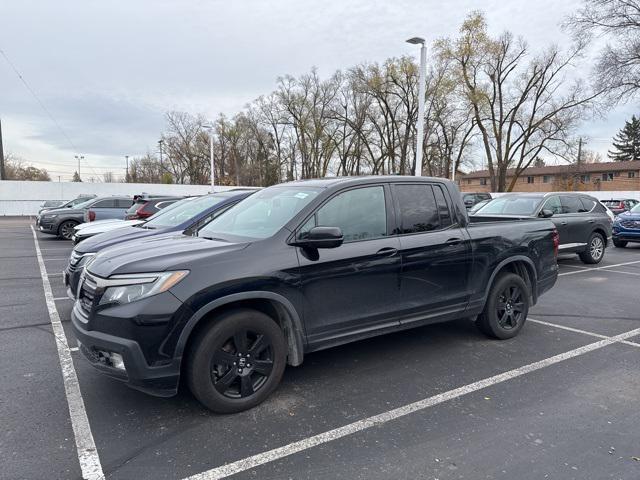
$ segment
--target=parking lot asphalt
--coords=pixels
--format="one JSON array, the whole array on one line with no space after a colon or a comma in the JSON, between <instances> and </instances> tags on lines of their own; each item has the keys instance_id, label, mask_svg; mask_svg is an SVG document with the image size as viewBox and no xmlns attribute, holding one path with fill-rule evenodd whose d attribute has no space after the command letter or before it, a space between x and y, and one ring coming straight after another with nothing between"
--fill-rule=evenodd
<instances>
[{"instance_id":1,"label":"parking lot asphalt","mask_svg":"<svg viewBox=\"0 0 640 480\"><path fill-rule=\"evenodd\" d=\"M61 275L71 249L71 243L32 232L29 219L0 219L0 479L90 478L135 479L231 478L236 479L361 479L415 478L426 479L640 479L640 330L637 293L640 282L640 245L621 249L609 248L601 265L586 266L573 256L561 256L559 282L529 313L530 320L518 337L508 341L490 340L480 334L471 322L463 320L387 335L308 355L303 366L287 369L281 386L263 405L236 415L215 415L202 408L184 388L174 399L148 397L98 373L78 354L69 322L72 302L67 299ZM59 316L66 338L55 338L50 309ZM71 371L59 363L65 352L72 357ZM53 306L45 301L45 284L50 284ZM36 252L38 247L46 274L44 282ZM78 386L80 398L73 397L73 386Z\"/></svg>"}]
</instances>

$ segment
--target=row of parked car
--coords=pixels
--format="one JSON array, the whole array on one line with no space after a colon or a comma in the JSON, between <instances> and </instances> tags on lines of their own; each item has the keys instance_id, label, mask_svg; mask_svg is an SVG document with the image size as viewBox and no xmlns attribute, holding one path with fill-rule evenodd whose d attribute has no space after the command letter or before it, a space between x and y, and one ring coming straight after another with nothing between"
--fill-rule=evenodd
<instances>
[{"instance_id":1,"label":"row of parked car","mask_svg":"<svg viewBox=\"0 0 640 480\"><path fill-rule=\"evenodd\" d=\"M94 195L82 195L75 199L59 204L52 202L45 202L38 213L36 220L36 226L41 232L55 235L64 239L73 239L78 230L91 222L102 223L127 220L135 223L150 217L159 211L185 197L165 196L156 196L143 194L131 197L121 196L98 197ZM93 231L99 232L99 228Z\"/></svg>"},{"instance_id":2,"label":"row of parked car","mask_svg":"<svg viewBox=\"0 0 640 480\"><path fill-rule=\"evenodd\" d=\"M515 337L524 324L529 307L556 282L558 250L576 252L589 264L601 261L611 233L611 223L601 203L583 194L515 195L493 199L471 217L455 184L443 179L381 176L292 182L259 190L235 190L176 200L144 220L102 222L102 233L82 235L90 226L76 230L76 244L62 277L74 302L72 324L82 353L98 370L137 389L158 396L173 396L182 382L202 404L216 412L234 412L257 406L277 387L286 365L300 365L306 353L380 334L463 317L471 318L486 335L501 339Z\"/></svg>"}]
</instances>

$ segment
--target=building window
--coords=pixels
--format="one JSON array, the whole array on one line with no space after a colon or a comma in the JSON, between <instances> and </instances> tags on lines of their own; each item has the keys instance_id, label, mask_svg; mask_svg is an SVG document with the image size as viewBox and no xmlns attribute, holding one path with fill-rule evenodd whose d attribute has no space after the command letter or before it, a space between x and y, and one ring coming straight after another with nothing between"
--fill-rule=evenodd
<instances>
[{"instance_id":1,"label":"building window","mask_svg":"<svg viewBox=\"0 0 640 480\"><path fill-rule=\"evenodd\" d=\"M551 176L547 175L544 175L543 178L543 183L549 183L551 180Z\"/></svg>"},{"instance_id":2,"label":"building window","mask_svg":"<svg viewBox=\"0 0 640 480\"><path fill-rule=\"evenodd\" d=\"M471 179L467 179L467 183L469 186L472 182L472 180Z\"/></svg>"},{"instance_id":3,"label":"building window","mask_svg":"<svg viewBox=\"0 0 640 480\"><path fill-rule=\"evenodd\" d=\"M486 186L487 184L487 179L485 178L481 178L480 181L480 185Z\"/></svg>"},{"instance_id":4,"label":"building window","mask_svg":"<svg viewBox=\"0 0 640 480\"><path fill-rule=\"evenodd\" d=\"M588 174L584 174L580 176L580 179L582 183L589 183L590 181L590 175Z\"/></svg>"},{"instance_id":5,"label":"building window","mask_svg":"<svg viewBox=\"0 0 640 480\"><path fill-rule=\"evenodd\" d=\"M635 172L628 172L628 178L635 178L636 176Z\"/></svg>"},{"instance_id":6,"label":"building window","mask_svg":"<svg viewBox=\"0 0 640 480\"><path fill-rule=\"evenodd\" d=\"M533 184L534 182L534 177L532 176L527 176L527 183L529 184Z\"/></svg>"},{"instance_id":7,"label":"building window","mask_svg":"<svg viewBox=\"0 0 640 480\"><path fill-rule=\"evenodd\" d=\"M607 173L603 173L602 176L602 181L613 181L614 177L614 173L613 172L609 172Z\"/></svg>"}]
</instances>

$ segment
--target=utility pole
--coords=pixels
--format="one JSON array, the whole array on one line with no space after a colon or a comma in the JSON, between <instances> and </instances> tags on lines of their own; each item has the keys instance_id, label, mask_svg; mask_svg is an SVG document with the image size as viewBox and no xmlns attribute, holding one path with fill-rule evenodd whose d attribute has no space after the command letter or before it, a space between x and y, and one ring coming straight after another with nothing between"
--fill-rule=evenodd
<instances>
[{"instance_id":1,"label":"utility pole","mask_svg":"<svg viewBox=\"0 0 640 480\"><path fill-rule=\"evenodd\" d=\"M164 172L163 171L163 143L164 143L163 139L160 139L158 142L159 147L160 165L160 171L161 177Z\"/></svg>"},{"instance_id":2,"label":"utility pole","mask_svg":"<svg viewBox=\"0 0 640 480\"><path fill-rule=\"evenodd\" d=\"M125 155L126 161L126 170L125 183L129 183L129 155Z\"/></svg>"},{"instance_id":3,"label":"utility pole","mask_svg":"<svg viewBox=\"0 0 640 480\"><path fill-rule=\"evenodd\" d=\"M579 183L581 180L581 172L582 154L582 150L583 140L581 136L579 139L577 158L577 175L573 182L574 186L574 191L578 189Z\"/></svg>"},{"instance_id":4,"label":"utility pole","mask_svg":"<svg viewBox=\"0 0 640 480\"><path fill-rule=\"evenodd\" d=\"M214 127L213 122L211 124L207 124L200 126L205 129L208 130L210 147L210 154L211 184L211 192L214 193L215 185L215 175L214 152L214 140L213 136L214 132Z\"/></svg>"},{"instance_id":5,"label":"utility pole","mask_svg":"<svg viewBox=\"0 0 640 480\"><path fill-rule=\"evenodd\" d=\"M3 147L3 142L1 120L0 118L0 180L2 180L6 179L5 166L5 161Z\"/></svg>"}]
</instances>

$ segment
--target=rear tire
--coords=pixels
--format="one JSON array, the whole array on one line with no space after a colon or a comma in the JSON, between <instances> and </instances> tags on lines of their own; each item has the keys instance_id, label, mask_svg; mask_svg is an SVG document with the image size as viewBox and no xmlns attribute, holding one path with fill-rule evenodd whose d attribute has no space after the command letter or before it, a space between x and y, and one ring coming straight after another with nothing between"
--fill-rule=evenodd
<instances>
[{"instance_id":1,"label":"rear tire","mask_svg":"<svg viewBox=\"0 0 640 480\"><path fill-rule=\"evenodd\" d=\"M515 337L523 327L528 313L529 303L529 290L527 285L521 277L512 273L506 273L499 276L494 282L491 288L483 311L478 317L476 324L481 331L487 336L499 339L507 339Z\"/></svg>"},{"instance_id":2,"label":"rear tire","mask_svg":"<svg viewBox=\"0 0 640 480\"><path fill-rule=\"evenodd\" d=\"M198 333L187 354L186 377L187 383L194 396L207 408L218 413L234 413L249 409L261 403L274 391L280 382L286 365L287 347L284 335L281 329L269 316L255 310L243 309L228 312L215 319L212 324Z\"/></svg>"},{"instance_id":3,"label":"rear tire","mask_svg":"<svg viewBox=\"0 0 640 480\"><path fill-rule=\"evenodd\" d=\"M591 234L591 235L587 244L586 250L580 253L579 252L579 257L583 263L588 264L595 264L600 263L604 256L605 252L606 244L604 239L602 235L595 232Z\"/></svg>"},{"instance_id":4,"label":"rear tire","mask_svg":"<svg viewBox=\"0 0 640 480\"><path fill-rule=\"evenodd\" d=\"M66 240L70 240L74 233L74 227L78 225L78 222L68 220L59 225L58 232L58 237Z\"/></svg>"},{"instance_id":5,"label":"rear tire","mask_svg":"<svg viewBox=\"0 0 640 480\"><path fill-rule=\"evenodd\" d=\"M628 242L627 241L619 240L614 239L613 242L614 246L618 248L625 248Z\"/></svg>"}]
</instances>

